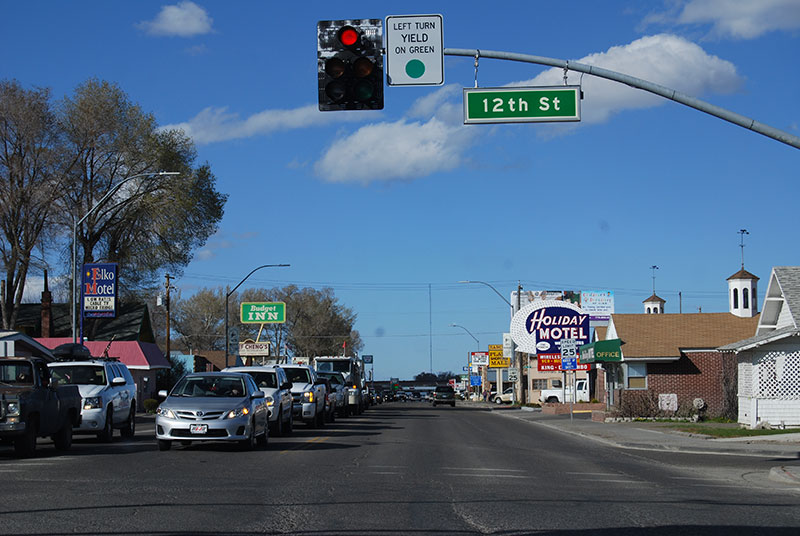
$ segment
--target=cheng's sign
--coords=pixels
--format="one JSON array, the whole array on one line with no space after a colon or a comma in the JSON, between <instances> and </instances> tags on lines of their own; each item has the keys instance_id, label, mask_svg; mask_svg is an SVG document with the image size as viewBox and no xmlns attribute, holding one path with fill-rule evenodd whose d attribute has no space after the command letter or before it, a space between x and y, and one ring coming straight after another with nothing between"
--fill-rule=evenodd
<instances>
[{"instance_id":1,"label":"cheng's sign","mask_svg":"<svg viewBox=\"0 0 800 536\"><path fill-rule=\"evenodd\" d=\"M117 279L117 263L105 263L103 264L84 264L81 287L83 316L87 318L96 318L101 317L112 318L116 317Z\"/></svg>"}]
</instances>

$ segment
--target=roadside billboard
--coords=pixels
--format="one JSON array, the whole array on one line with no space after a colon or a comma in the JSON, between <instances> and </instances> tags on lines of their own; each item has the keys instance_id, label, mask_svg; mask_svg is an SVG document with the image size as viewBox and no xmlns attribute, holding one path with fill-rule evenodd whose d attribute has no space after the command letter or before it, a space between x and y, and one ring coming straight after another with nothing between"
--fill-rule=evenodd
<instances>
[{"instance_id":1,"label":"roadside billboard","mask_svg":"<svg viewBox=\"0 0 800 536\"><path fill-rule=\"evenodd\" d=\"M590 321L593 325L607 325L611 315L615 312L614 307L614 292L607 290L601 290L597 291L581 291L581 308L590 315Z\"/></svg>"}]
</instances>

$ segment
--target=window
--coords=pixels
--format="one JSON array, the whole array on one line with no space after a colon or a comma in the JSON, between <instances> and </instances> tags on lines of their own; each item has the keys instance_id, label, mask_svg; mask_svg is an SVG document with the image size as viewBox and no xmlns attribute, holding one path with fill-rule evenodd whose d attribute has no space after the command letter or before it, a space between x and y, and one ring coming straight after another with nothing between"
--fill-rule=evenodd
<instances>
[{"instance_id":1,"label":"window","mask_svg":"<svg viewBox=\"0 0 800 536\"><path fill-rule=\"evenodd\" d=\"M647 372L647 368L646 363L628 363L626 366L627 371L626 376L626 389L647 389L647 384L646 380Z\"/></svg>"},{"instance_id":2,"label":"window","mask_svg":"<svg viewBox=\"0 0 800 536\"><path fill-rule=\"evenodd\" d=\"M734 288L732 291L733 309L737 309L739 308L738 301L738 289Z\"/></svg>"},{"instance_id":3,"label":"window","mask_svg":"<svg viewBox=\"0 0 800 536\"><path fill-rule=\"evenodd\" d=\"M742 294L742 298L743 308L745 309L749 309L749 289L745 288L744 287Z\"/></svg>"},{"instance_id":4,"label":"window","mask_svg":"<svg viewBox=\"0 0 800 536\"><path fill-rule=\"evenodd\" d=\"M552 379L551 382L551 388L557 389L558 388L562 388L562 381L559 379Z\"/></svg>"},{"instance_id":5,"label":"window","mask_svg":"<svg viewBox=\"0 0 800 536\"><path fill-rule=\"evenodd\" d=\"M536 390L542 390L547 389L547 380L545 379L533 379L533 389Z\"/></svg>"}]
</instances>

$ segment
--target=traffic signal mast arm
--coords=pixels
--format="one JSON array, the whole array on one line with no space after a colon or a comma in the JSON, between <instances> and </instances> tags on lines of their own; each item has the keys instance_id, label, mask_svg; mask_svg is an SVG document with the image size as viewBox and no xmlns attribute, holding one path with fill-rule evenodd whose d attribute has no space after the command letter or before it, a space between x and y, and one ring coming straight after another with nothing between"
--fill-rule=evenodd
<instances>
[{"instance_id":1,"label":"traffic signal mast arm","mask_svg":"<svg viewBox=\"0 0 800 536\"><path fill-rule=\"evenodd\" d=\"M595 66L581 63L532 55L487 50L444 48L444 55L474 57L480 57L546 65L584 73L622 83L635 88L647 91L709 114L794 147L800 149L800 138L770 126L663 86L627 75Z\"/></svg>"}]
</instances>

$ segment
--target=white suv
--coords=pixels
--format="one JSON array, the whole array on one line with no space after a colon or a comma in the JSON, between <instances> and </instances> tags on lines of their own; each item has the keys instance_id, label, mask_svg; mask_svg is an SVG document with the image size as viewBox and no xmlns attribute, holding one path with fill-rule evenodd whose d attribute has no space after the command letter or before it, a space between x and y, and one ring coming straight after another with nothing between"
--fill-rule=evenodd
<instances>
[{"instance_id":1,"label":"white suv","mask_svg":"<svg viewBox=\"0 0 800 536\"><path fill-rule=\"evenodd\" d=\"M105 442L111 442L114 428L120 429L122 437L133 437L135 430L135 421L136 403L135 399L136 387L132 376L126 365L114 360L98 359L48 363L53 380L62 385L77 385L82 398L81 413L81 424L72 431L79 433L96 433L99 440Z\"/></svg>"}]
</instances>

